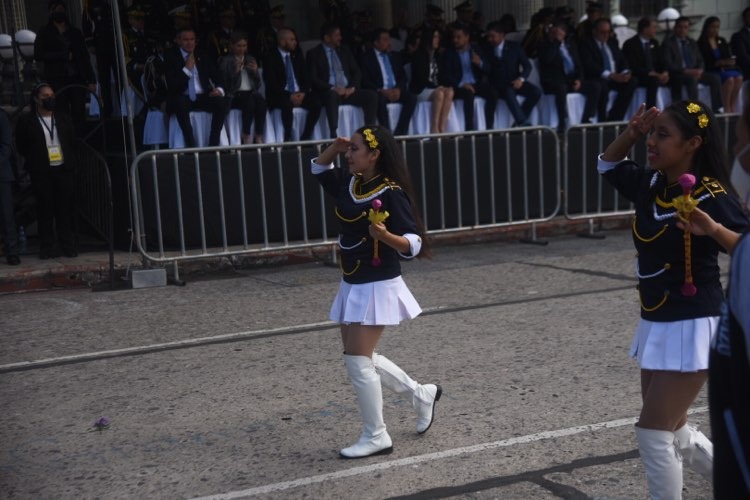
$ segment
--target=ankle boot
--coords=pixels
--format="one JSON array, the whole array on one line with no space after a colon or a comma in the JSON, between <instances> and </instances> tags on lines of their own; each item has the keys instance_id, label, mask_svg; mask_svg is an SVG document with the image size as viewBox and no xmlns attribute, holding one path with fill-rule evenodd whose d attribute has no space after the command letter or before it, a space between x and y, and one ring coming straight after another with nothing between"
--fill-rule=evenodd
<instances>
[{"instance_id":1,"label":"ankle boot","mask_svg":"<svg viewBox=\"0 0 750 500\"><path fill-rule=\"evenodd\" d=\"M713 459L713 446L710 440L701 432L694 427L689 426L686 424L675 431L675 442L683 458L683 462L710 482L712 481Z\"/></svg>"},{"instance_id":2,"label":"ankle boot","mask_svg":"<svg viewBox=\"0 0 750 500\"><path fill-rule=\"evenodd\" d=\"M382 414L382 393L380 377L374 367L372 360L366 356L344 355L345 363L350 380L356 392L363 423L363 431L357 443L340 451L340 455L345 458L360 458L378 454L386 454L392 451L392 441L386 430Z\"/></svg>"},{"instance_id":3,"label":"ankle boot","mask_svg":"<svg viewBox=\"0 0 750 500\"><path fill-rule=\"evenodd\" d=\"M682 464L674 443L675 437L673 432L660 430L642 428L636 426L635 429L642 463L646 470L651 500L680 500L683 485Z\"/></svg>"},{"instance_id":4,"label":"ankle boot","mask_svg":"<svg viewBox=\"0 0 750 500\"><path fill-rule=\"evenodd\" d=\"M384 386L397 393L411 396L412 405L417 413L417 424L416 429L419 434L426 432L430 427L434 419L435 402L440 399L442 392L441 386L433 384L419 384L408 376L401 368L384 356L373 353L373 362Z\"/></svg>"}]
</instances>

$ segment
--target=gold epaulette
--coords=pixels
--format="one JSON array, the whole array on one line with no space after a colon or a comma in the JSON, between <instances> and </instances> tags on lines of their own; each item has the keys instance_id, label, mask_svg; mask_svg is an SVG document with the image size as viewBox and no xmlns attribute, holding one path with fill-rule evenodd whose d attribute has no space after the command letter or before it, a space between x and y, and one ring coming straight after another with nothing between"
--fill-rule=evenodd
<instances>
[{"instance_id":1,"label":"gold epaulette","mask_svg":"<svg viewBox=\"0 0 750 500\"><path fill-rule=\"evenodd\" d=\"M384 184L385 184L391 189L402 189L400 185L395 181L392 180L388 178L384 178Z\"/></svg>"},{"instance_id":2,"label":"gold epaulette","mask_svg":"<svg viewBox=\"0 0 750 500\"><path fill-rule=\"evenodd\" d=\"M722 185L717 179L704 176L701 180L701 187L695 190L695 194L697 195L704 190L705 190L709 193L715 198L717 194L726 193L725 189Z\"/></svg>"}]
</instances>

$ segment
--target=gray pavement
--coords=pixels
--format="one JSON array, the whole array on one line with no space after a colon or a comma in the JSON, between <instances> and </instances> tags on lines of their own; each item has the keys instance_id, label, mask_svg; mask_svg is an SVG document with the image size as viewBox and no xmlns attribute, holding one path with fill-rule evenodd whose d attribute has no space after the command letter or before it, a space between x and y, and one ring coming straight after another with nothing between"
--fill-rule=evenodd
<instances>
[{"instance_id":1,"label":"gray pavement","mask_svg":"<svg viewBox=\"0 0 750 500\"><path fill-rule=\"evenodd\" d=\"M384 390L384 416L395 445L392 455L349 461L338 458L338 450L356 441L360 426L354 393L346 378L337 328L325 319L340 276L337 268L319 263L245 270L226 269L190 279L188 285L94 293L84 289L0 295L0 399L5 410L0 415L0 498L447 498L476 499L579 498L638 499L647 497L644 473L638 457L632 426L640 407L638 368L626 357L638 309L632 274L634 252L628 231L612 231L601 241L558 235L546 247L506 242L440 246L434 259L405 263L403 276L426 312L415 320L387 330L379 349L421 382L439 382L444 389L433 427L421 437L414 432L415 419L408 401ZM710 498L711 486L691 471L686 471L683 499ZM709 433L705 391L694 405L693 422ZM112 422L107 430L94 431L91 424L104 415Z\"/></svg>"}]
</instances>

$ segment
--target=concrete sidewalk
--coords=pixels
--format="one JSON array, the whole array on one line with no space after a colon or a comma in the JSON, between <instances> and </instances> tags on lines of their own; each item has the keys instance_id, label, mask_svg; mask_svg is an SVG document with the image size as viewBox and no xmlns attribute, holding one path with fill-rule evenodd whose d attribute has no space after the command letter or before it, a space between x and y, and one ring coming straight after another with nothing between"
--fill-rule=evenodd
<instances>
[{"instance_id":1,"label":"concrete sidewalk","mask_svg":"<svg viewBox=\"0 0 750 500\"><path fill-rule=\"evenodd\" d=\"M40 260L33 245L21 259L21 265L7 266L4 257L0 260L0 294L74 288L111 289L129 288L128 276L130 271L144 268L143 258L134 246L132 252L120 249L114 250L114 286L110 286L110 258L102 243L81 247L78 257L70 258L62 256L56 258ZM440 245L482 241L507 241L532 238L531 225L479 229L436 235L436 244ZM204 274L227 268L246 268L267 265L268 257L239 257L234 259L222 258L209 258L191 261L180 265L180 277L188 277L197 273ZM536 225L536 236L542 244L545 237L567 234L586 233L591 229L586 220L571 221L561 216L549 221ZM595 222L595 230L623 229L630 224L630 216L624 216ZM297 251L293 253L276 254L273 260L275 264L287 262L298 263L302 260L315 258L307 251Z\"/></svg>"}]
</instances>

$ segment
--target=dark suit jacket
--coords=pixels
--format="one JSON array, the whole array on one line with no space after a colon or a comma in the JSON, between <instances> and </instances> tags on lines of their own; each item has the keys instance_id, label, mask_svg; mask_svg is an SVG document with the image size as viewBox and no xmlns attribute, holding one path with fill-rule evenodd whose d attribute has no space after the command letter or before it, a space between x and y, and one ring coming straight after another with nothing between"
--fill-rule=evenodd
<instances>
[{"instance_id":1,"label":"dark suit jacket","mask_svg":"<svg viewBox=\"0 0 750 500\"><path fill-rule=\"evenodd\" d=\"M495 54L495 47L489 46L487 48L486 57L489 64L489 79L491 84L495 87L508 86L514 80L520 77L527 79L531 72L532 68L531 63L519 43L513 41L505 40L503 48L502 57L498 58Z\"/></svg>"},{"instance_id":2,"label":"dark suit jacket","mask_svg":"<svg viewBox=\"0 0 750 500\"><path fill-rule=\"evenodd\" d=\"M575 70L572 76L565 74L562 54L560 52L560 42L545 39L538 47L538 57L540 80L541 86L554 85L561 81L565 81L570 82L574 80L583 80L583 75L581 61L576 45L572 42L568 40L564 42L573 60L575 66Z\"/></svg>"},{"instance_id":3,"label":"dark suit jacket","mask_svg":"<svg viewBox=\"0 0 750 500\"><path fill-rule=\"evenodd\" d=\"M284 102L288 101L290 97L290 93L285 89L287 76L284 61L278 49L269 50L263 61L263 77L265 84L266 99L270 108L277 108ZM311 90L307 74L305 70L305 63L302 55L298 52L291 52L292 65L297 84L301 92L307 93Z\"/></svg>"},{"instance_id":4,"label":"dark suit jacket","mask_svg":"<svg viewBox=\"0 0 750 500\"><path fill-rule=\"evenodd\" d=\"M173 47L165 52L165 59L164 63L165 75L167 86L167 93L170 95L180 95L185 94L190 77L182 71L185 65L185 61L179 47ZM216 63L212 58L207 56L197 47L195 53L199 79L202 87L205 94L208 94L213 87L225 87L225 83Z\"/></svg>"},{"instance_id":5,"label":"dark suit jacket","mask_svg":"<svg viewBox=\"0 0 750 500\"><path fill-rule=\"evenodd\" d=\"M716 64L718 59L725 59L731 57L732 54L730 46L724 38L718 36L717 41L717 46L719 49L720 54L719 58L715 57L713 50L707 40L701 40L697 43L705 64L705 69L709 71L718 71L722 68L717 67Z\"/></svg>"},{"instance_id":6,"label":"dark suit jacket","mask_svg":"<svg viewBox=\"0 0 750 500\"><path fill-rule=\"evenodd\" d=\"M591 37L580 43L580 55L583 67L583 73L585 78L590 79L595 79L600 78L604 69L604 57L597 41ZM616 66L611 71L619 73L628 68L627 61L620 50L616 40L611 38L607 40L607 45L612 54Z\"/></svg>"},{"instance_id":7,"label":"dark suit jacket","mask_svg":"<svg viewBox=\"0 0 750 500\"><path fill-rule=\"evenodd\" d=\"M733 54L737 56L737 64L742 71L745 79L750 79L750 28L744 28L733 34L731 38L731 47Z\"/></svg>"},{"instance_id":8,"label":"dark suit jacket","mask_svg":"<svg viewBox=\"0 0 750 500\"><path fill-rule=\"evenodd\" d=\"M308 51L306 57L310 84L313 90L322 91L331 89L332 87L329 83L330 68L323 44L321 43ZM359 67L350 49L345 45L341 45L336 51L341 62L343 71L348 81L348 86L357 89L361 89L362 75Z\"/></svg>"},{"instance_id":9,"label":"dark suit jacket","mask_svg":"<svg viewBox=\"0 0 750 500\"><path fill-rule=\"evenodd\" d=\"M409 84L410 91L419 95L426 87L431 86L429 79L430 65L431 61L430 54L425 48L418 48L412 56L411 71L411 78ZM441 82L440 73L442 65L442 52L436 52L434 56L437 60L438 72L438 82Z\"/></svg>"},{"instance_id":10,"label":"dark suit jacket","mask_svg":"<svg viewBox=\"0 0 750 500\"><path fill-rule=\"evenodd\" d=\"M36 60L43 63L42 74L44 78L55 86L59 86L61 82L66 82L70 81L69 69L75 73L75 82L83 84L91 84L96 83L95 74L90 62L89 53L85 45L84 37L81 31L71 25L64 34L60 34L54 24L50 23L39 29L34 45L34 55Z\"/></svg>"},{"instance_id":11,"label":"dark suit jacket","mask_svg":"<svg viewBox=\"0 0 750 500\"><path fill-rule=\"evenodd\" d=\"M28 171L43 175L50 169L48 152L43 126L39 120L35 109L20 116L16 126L16 149L20 155L24 156L26 162L25 167ZM73 170L75 166L76 143L74 127L71 119L67 114L60 112L54 112L56 128L56 133L59 137L62 150L64 163L66 170Z\"/></svg>"},{"instance_id":12,"label":"dark suit jacket","mask_svg":"<svg viewBox=\"0 0 750 500\"><path fill-rule=\"evenodd\" d=\"M366 89L378 90L384 88L384 81L377 54L374 49L370 48L365 51L360 61L362 73L362 87ZM400 54L393 52L389 52L388 54L396 82L396 86L400 89L402 93L407 92L407 80Z\"/></svg>"},{"instance_id":13,"label":"dark suit jacket","mask_svg":"<svg viewBox=\"0 0 750 500\"><path fill-rule=\"evenodd\" d=\"M231 97L239 90L242 82L242 72L237 72L236 69L235 57L232 53L219 58L219 69L221 73L221 80L224 84L225 95ZM253 91L259 91L261 83L260 75L257 73L254 75L248 70ZM246 53L244 60L245 65L256 58ZM200 67L199 74L200 76Z\"/></svg>"},{"instance_id":14,"label":"dark suit jacket","mask_svg":"<svg viewBox=\"0 0 750 500\"><path fill-rule=\"evenodd\" d=\"M683 74L683 62L682 51L680 41L673 35L671 35L663 41L662 48L662 58L670 74ZM691 68L698 68L705 69L704 61L699 49L695 40L688 38L688 49L693 63Z\"/></svg>"},{"instance_id":15,"label":"dark suit jacket","mask_svg":"<svg viewBox=\"0 0 750 500\"><path fill-rule=\"evenodd\" d=\"M622 52L632 73L639 81L643 83L647 82L649 72L654 71L661 72L666 69L661 57L661 53L658 41L655 39L649 40L649 51L651 58L651 68L647 67L646 53L642 42L638 34L623 42Z\"/></svg>"},{"instance_id":16,"label":"dark suit jacket","mask_svg":"<svg viewBox=\"0 0 750 500\"><path fill-rule=\"evenodd\" d=\"M439 72L442 85L453 87L458 87L462 77L462 67L460 57L458 51L452 47L445 51L442 66ZM485 78L487 69L489 71L489 66L483 51L478 45L471 43L471 50L476 51L482 59L481 67L472 63L472 72L477 83L481 83Z\"/></svg>"}]
</instances>

